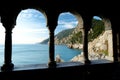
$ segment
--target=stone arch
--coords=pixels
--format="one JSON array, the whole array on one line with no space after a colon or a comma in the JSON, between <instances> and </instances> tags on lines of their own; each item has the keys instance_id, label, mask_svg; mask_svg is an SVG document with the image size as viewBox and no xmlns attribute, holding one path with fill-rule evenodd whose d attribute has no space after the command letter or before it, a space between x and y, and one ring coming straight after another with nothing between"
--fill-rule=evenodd
<instances>
[{"instance_id":1,"label":"stone arch","mask_svg":"<svg viewBox=\"0 0 120 80\"><path fill-rule=\"evenodd\" d=\"M39 45L40 41L44 40L42 38L45 37L44 39L48 37L48 31L46 26L46 21L44 15L42 15L42 13L39 12L39 10L34 9L33 8L31 9L30 7L29 9L25 9L23 10L23 13L21 9L21 13L19 13L18 17L20 17L19 15L21 15L22 16L22 14L21 13L26 14L26 16L24 17L24 14L23 17L21 17L22 19L19 19L19 20L22 20L23 19L26 18L25 20L26 20L26 22L24 22L24 19L23 22L25 23L22 25L21 24L19 24L20 21L18 21L18 26L16 25L15 29L17 30L15 32L12 33L15 34L15 36L13 36L14 39L16 39L16 36L18 37L19 40L19 37L20 37L20 40L17 41L17 42L21 40L21 42L19 44L21 43L22 44L22 43L24 44L25 43L26 43L26 41L28 42L30 42L30 45L33 40L33 41ZM46 60L48 59L48 54L46 54L46 56L43 55L43 56L40 57L38 58L37 57L35 58L35 57L33 57L34 58L33 60L34 63L32 64L36 63L39 64L39 63L46 63L47 61ZM20 62L21 61L22 62L23 60L21 60L19 58L21 58L22 57L22 55L18 54L19 56L16 56L13 54L13 61L14 61L14 63L16 63L17 64L16 62L17 62L17 60ZM31 57L29 57L30 56L24 55L24 59L26 59L26 62L28 62L29 63L31 58L31 62L32 62L32 60ZM34 19L35 18L35 21L34 20L31 20L31 16L29 17L29 13L34 16L32 16L32 19ZM13 47L13 49L14 50L13 53L15 53L15 47ZM43 37L42 32L43 32L43 34L46 33L46 35L45 35ZM27 29L29 29L30 28L30 30L28 30L28 34L26 33L27 32ZM32 48L29 48L28 50L32 50ZM29 18L26 18L27 14ZM27 39L27 36L29 36L29 39ZM19 49L21 51L25 49ZM43 57L45 60L41 60ZM38 62L39 59L41 62ZM34 54L30 54L34 56ZM29 22L30 22L30 25L29 25ZM24 25L24 24L27 24L27 25ZM26 41L24 41L24 38ZM21 64L21 63L18 63L18 64ZM21 30L21 28L23 29ZM17 32L16 34L15 32ZM20 36L18 36L20 34ZM32 44L34 44L33 42ZM47 53L49 52L47 51ZM44 57L46 57L45 59ZM31 20L31 21L28 20ZM28 24L27 21L28 21ZM43 28L44 28L44 31ZM27 35L27 36L24 36ZM36 19L38 19L36 20ZM24 26L22 27L22 26ZM26 29L26 28L28 28ZM32 36L34 36L32 37ZM35 46L33 45L33 46ZM41 19L41 20L40 19ZM40 23L40 24L39 23ZM28 26L27 25L28 25ZM20 29L19 28L20 28ZM31 31L32 30L32 31ZM19 31L20 31L20 32ZM30 32L29 32L30 31ZM19 33L18 32L19 32ZM24 33L25 32L25 33ZM17 34L18 33L18 34ZM47 37L46 36L47 36ZM42 40L41 40L42 39ZM23 40L23 41L22 41ZM36 42L35 41L36 41ZM21 43L22 42L22 43ZM24 43L23 42L24 42ZM15 45L16 46L16 45ZM33 48L34 49L34 48ZM36 50L37 51L37 50ZM28 59L28 60L27 60Z\"/></svg>"},{"instance_id":2,"label":"stone arch","mask_svg":"<svg viewBox=\"0 0 120 80\"><path fill-rule=\"evenodd\" d=\"M105 59L103 58L108 59L112 61L113 61L113 52L112 37L111 25L110 21L102 16L93 16L94 20L94 22L92 22L92 27L96 27L97 28L93 28L93 31L91 27L89 34L93 34L95 33L93 32L97 32L94 30L99 30L100 29L99 33L96 38L95 36L93 35L94 38L95 37L95 39L91 40L90 40L88 48L89 56L90 58L94 60L95 59ZM90 37L92 35L89 35L89 37L89 38L93 38L92 37ZM93 25L96 24L97 23L97 25Z\"/></svg>"},{"instance_id":3,"label":"stone arch","mask_svg":"<svg viewBox=\"0 0 120 80\"><path fill-rule=\"evenodd\" d=\"M78 21L76 17L77 16L75 16L70 12L63 12L59 14L58 21L58 25L56 29L58 29L56 31L57 33L64 30L68 29L72 29L76 27L78 27L78 30L80 26L81 27L78 23ZM63 39L61 43L60 41L60 44L65 43L66 44L68 42L64 41L65 40L66 40L64 35L64 40ZM59 44L59 39L58 42ZM71 20L72 19L74 20ZM61 25L62 25L63 26L61 26ZM62 27L62 30L61 28ZM59 31L58 32L58 30L59 30ZM75 31L74 32L75 34ZM73 33L73 32L72 31L72 33Z\"/></svg>"},{"instance_id":4,"label":"stone arch","mask_svg":"<svg viewBox=\"0 0 120 80\"><path fill-rule=\"evenodd\" d=\"M82 38L84 35L84 23L82 15L78 12L74 11L71 11L72 14L77 18L78 22L77 26L79 26L75 29L80 30L81 33L82 31ZM83 41L82 39L82 43L83 45ZM82 46L82 48L83 48L83 47Z\"/></svg>"},{"instance_id":5,"label":"stone arch","mask_svg":"<svg viewBox=\"0 0 120 80\"><path fill-rule=\"evenodd\" d=\"M2 71L7 70L12 70L14 66L14 64L12 62L12 57L11 59L12 55L12 30L16 24L16 18L18 14L19 10L20 9L7 9L6 11L2 11L1 16L1 21L2 25L5 29L5 46L4 44L5 49L4 54L5 52L4 57L4 63L2 67L1 66L1 70L4 70Z\"/></svg>"},{"instance_id":6,"label":"stone arch","mask_svg":"<svg viewBox=\"0 0 120 80\"><path fill-rule=\"evenodd\" d=\"M7 34L6 41L6 46L5 51L6 54L5 69L13 68L13 65L11 63L11 45L11 30L14 26L16 24L15 22L17 13L15 13L20 11L20 7L22 9L25 7L31 6L36 7L42 7L45 11L47 22L47 27L49 28L50 32L50 38L52 34L51 43L52 47L50 47L50 53L54 53L54 40L54 29L56 28L58 15L59 15L59 11L62 12L68 10L77 10L79 12L81 10L82 15L84 22L84 33L85 31L84 37L85 35L84 43L86 47L83 47L86 49L84 49L86 54L85 57L87 54L87 36L87 32L89 29L91 17L95 13L101 13L106 15L107 14L109 15L106 17L110 18L110 20L112 24L112 32L114 36L113 37L113 42L114 42L113 46L114 50L113 49L114 53L113 57L114 56L115 57L114 60L115 61L117 62L118 60L118 50L117 50L120 45L118 40L120 40L119 38L120 36L120 29L117 29L119 24L119 20L115 20L118 19L119 15L117 12L118 8L117 7L113 8L109 6L106 7L106 3L101 2L103 6L97 6L98 5L98 4L94 4L96 5L97 7L97 11L94 7L90 6L93 5L94 3L87 6L83 6L85 5L84 2L80 4L78 1L72 1L68 2L69 1L62 2L64 1L58 1L60 2L55 1L56 2L54 5L54 1L45 1L41 0L43 1L23 1L25 2L20 1L16 1L15 0L16 4L12 2L11 2L7 5L10 7L5 7L6 3L7 2L0 3L4 5L3 7L1 4L1 10L0 15L2 15L1 18L2 18L1 21L6 29L6 36ZM12 4L16 6L17 7L13 7L11 6ZM111 11L115 12L117 13L111 13ZM108 8L109 7L112 9L108 10ZM67 2L69 4L66 7ZM52 59L52 62L54 62L54 59ZM53 55L52 55L50 56L55 56ZM54 19L53 17L54 15ZM53 44L52 42L53 40ZM71 6L72 5L74 6Z\"/></svg>"},{"instance_id":7,"label":"stone arch","mask_svg":"<svg viewBox=\"0 0 120 80\"><path fill-rule=\"evenodd\" d=\"M81 28L85 27L83 25L83 19L81 15L79 15L81 14L75 11L71 11L70 13L74 15L77 19L78 21L78 25L80 25L80 29Z\"/></svg>"},{"instance_id":8,"label":"stone arch","mask_svg":"<svg viewBox=\"0 0 120 80\"><path fill-rule=\"evenodd\" d=\"M45 18L47 23L47 14L44 12L46 11L40 8L35 8L27 7L29 8L25 8L21 10L20 9L16 17L16 20L18 16L22 10L32 9L37 11L41 13L42 13L42 14Z\"/></svg>"},{"instance_id":9,"label":"stone arch","mask_svg":"<svg viewBox=\"0 0 120 80\"><path fill-rule=\"evenodd\" d=\"M28 8L21 10L18 15L16 20L17 26L16 24L14 31L16 32L13 32L13 34L14 36L12 37L17 37L17 33L20 34L21 34L21 37L23 33L27 31L30 31L30 32L33 31L35 32L34 30L36 30L33 28L39 28L36 32L40 32L41 32L45 30L46 32L47 27L46 29L46 18L42 12L40 12L40 10L32 8ZM44 39L41 37L40 41L41 41ZM31 39L29 40L28 41L28 42L33 40ZM21 30L22 27L23 30ZM44 29L44 30L42 29L43 27ZM33 34L34 36L35 34L36 33ZM36 38L37 40L37 35ZM32 33L30 34L32 35ZM15 39L17 38L13 38ZM35 39L34 37L33 39ZM28 30L27 29L28 27Z\"/></svg>"},{"instance_id":10,"label":"stone arch","mask_svg":"<svg viewBox=\"0 0 120 80\"><path fill-rule=\"evenodd\" d=\"M59 34L63 36L61 37L59 37L55 36L55 44L58 44L67 45L67 46L72 48L73 45L74 46L78 44L75 44L75 40L73 40L73 37L77 34L79 34L78 31L78 30L80 26L78 25L78 21L75 15L72 13L68 11L69 12L61 12L58 17L58 26L56 28L56 35ZM69 61L71 60L69 59L70 60L65 60L66 58L66 56L61 54L64 54L64 51L61 51L61 53L58 53L56 49L56 62L58 62L57 59L58 55L62 56L61 57L61 61L62 63L62 58L64 62ZM75 29L77 26L77 30ZM77 47L75 48L79 48L79 46ZM63 34L61 34L62 31ZM73 47L74 49L75 47ZM73 35L74 33L74 36Z\"/></svg>"},{"instance_id":11,"label":"stone arch","mask_svg":"<svg viewBox=\"0 0 120 80\"><path fill-rule=\"evenodd\" d=\"M73 11L69 11L77 18L78 22L78 25L76 26L80 26L77 28L79 29L77 30L82 29L83 35L83 54L82 59L83 57L82 61L89 64L90 62L88 58L87 44L88 40L87 42L87 33L89 29L89 27L91 27L90 23L91 24L91 18L90 17L92 16L86 17L84 16L86 15L81 16L78 12ZM83 25L83 18L85 18L84 20L85 22ZM80 61L82 60L78 60L76 61ZM86 23L89 22L88 24ZM88 18L89 20L87 20ZM73 59L72 61L74 61ZM81 59L81 58L80 57L80 59ZM90 19L89 19L89 18L90 18Z\"/></svg>"},{"instance_id":12,"label":"stone arch","mask_svg":"<svg viewBox=\"0 0 120 80\"><path fill-rule=\"evenodd\" d=\"M108 18L106 17L102 17L102 20L104 23L106 33L108 33L108 36L105 38L107 38L106 42L108 49L107 47L108 51L108 55L109 57L107 58L113 61L113 56L114 58L113 54L114 50L113 52L113 33L112 24L109 17Z\"/></svg>"}]
</instances>

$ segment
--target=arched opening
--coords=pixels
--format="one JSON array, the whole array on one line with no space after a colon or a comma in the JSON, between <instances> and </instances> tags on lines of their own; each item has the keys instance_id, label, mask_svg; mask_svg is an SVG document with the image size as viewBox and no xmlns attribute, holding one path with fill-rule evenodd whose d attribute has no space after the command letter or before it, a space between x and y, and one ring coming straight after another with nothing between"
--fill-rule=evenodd
<instances>
[{"instance_id":1,"label":"arched opening","mask_svg":"<svg viewBox=\"0 0 120 80\"><path fill-rule=\"evenodd\" d=\"M56 62L68 62L72 61L72 57L73 58L77 55L81 53L80 46L82 42L82 34L80 29L81 25L79 23L77 18L76 17L76 16L69 12L64 12L66 13L61 13L59 16L58 21L58 25L55 31L55 52ZM63 60L61 61L59 61L59 58Z\"/></svg>"},{"instance_id":2,"label":"arched opening","mask_svg":"<svg viewBox=\"0 0 120 80\"><path fill-rule=\"evenodd\" d=\"M48 38L49 34L48 36L48 29L46 27L46 20L44 15L39 11L35 9L24 9L26 10L22 10L19 14L17 18L16 25L14 29L13 30L13 63L16 65L21 65L38 64L47 63L48 61L48 45L40 44L40 42L47 38Z\"/></svg>"},{"instance_id":3,"label":"arched opening","mask_svg":"<svg viewBox=\"0 0 120 80\"><path fill-rule=\"evenodd\" d=\"M113 61L113 48L112 35L111 24L109 20L104 18L100 18L99 16L94 16L92 22L92 26L88 34L88 51L89 55L88 53L89 56L88 56L90 60L94 60L105 59L112 61Z\"/></svg>"}]
</instances>

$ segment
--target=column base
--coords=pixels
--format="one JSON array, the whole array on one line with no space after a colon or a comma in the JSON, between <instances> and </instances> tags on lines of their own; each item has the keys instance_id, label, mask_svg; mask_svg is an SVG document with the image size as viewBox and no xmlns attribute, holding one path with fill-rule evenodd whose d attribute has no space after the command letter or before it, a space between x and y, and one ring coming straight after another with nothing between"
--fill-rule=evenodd
<instances>
[{"instance_id":1,"label":"column base","mask_svg":"<svg viewBox=\"0 0 120 80\"><path fill-rule=\"evenodd\" d=\"M14 67L14 64L12 63L8 64L5 64L1 67L1 71L12 71Z\"/></svg>"},{"instance_id":2,"label":"column base","mask_svg":"<svg viewBox=\"0 0 120 80\"><path fill-rule=\"evenodd\" d=\"M114 58L114 63L118 62L118 58Z\"/></svg>"},{"instance_id":3,"label":"column base","mask_svg":"<svg viewBox=\"0 0 120 80\"><path fill-rule=\"evenodd\" d=\"M85 60L85 64L90 64L92 62L89 60Z\"/></svg>"},{"instance_id":4,"label":"column base","mask_svg":"<svg viewBox=\"0 0 120 80\"><path fill-rule=\"evenodd\" d=\"M56 61L52 61L54 62L49 62L48 65L49 68L56 68Z\"/></svg>"}]
</instances>

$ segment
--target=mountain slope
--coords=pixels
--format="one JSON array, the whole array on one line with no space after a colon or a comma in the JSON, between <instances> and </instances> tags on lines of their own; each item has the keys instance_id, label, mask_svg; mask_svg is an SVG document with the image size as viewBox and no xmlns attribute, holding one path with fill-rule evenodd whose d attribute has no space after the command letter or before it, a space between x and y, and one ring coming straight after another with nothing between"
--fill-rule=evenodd
<instances>
[{"instance_id":1,"label":"mountain slope","mask_svg":"<svg viewBox=\"0 0 120 80\"><path fill-rule=\"evenodd\" d=\"M82 42L83 38L83 32L82 34L83 31L82 26L83 28L83 24L78 23L78 24L75 28L69 29L64 30L60 32L56 35L55 36L55 44L72 44L70 45L77 44L82 44L83 40ZM105 27L103 22L101 21L103 20L99 20L93 19L92 22L92 27L90 31L89 32L88 37L88 41L92 41L104 31L105 31ZM42 43L47 44L49 42L49 38L41 42Z\"/></svg>"},{"instance_id":2,"label":"mountain slope","mask_svg":"<svg viewBox=\"0 0 120 80\"><path fill-rule=\"evenodd\" d=\"M68 37L68 35L72 34L72 33L75 28L71 28L73 29L67 29L62 31L55 35L55 40L60 40L59 41L66 37ZM49 38L46 39L39 43L42 44L47 44L49 42ZM55 41L55 42L56 42L57 41Z\"/></svg>"}]
</instances>

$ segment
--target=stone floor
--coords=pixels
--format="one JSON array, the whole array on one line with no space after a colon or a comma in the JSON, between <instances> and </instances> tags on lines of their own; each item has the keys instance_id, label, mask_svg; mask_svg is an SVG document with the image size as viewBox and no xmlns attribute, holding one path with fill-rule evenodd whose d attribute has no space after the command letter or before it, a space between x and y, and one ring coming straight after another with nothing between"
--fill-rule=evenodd
<instances>
[{"instance_id":1,"label":"stone floor","mask_svg":"<svg viewBox=\"0 0 120 80\"><path fill-rule=\"evenodd\" d=\"M67 75L65 76L67 76L71 75L71 79L73 75L73 77L75 77L74 75L78 74L77 75L77 77L84 77L84 79L82 78L81 80L97 80L95 79L99 80L99 77L102 80L120 80L120 63L118 63L114 65L115 64L111 61L107 60L91 60L91 64L90 65L86 65L82 62L65 62L57 63L56 69L53 69L53 71L49 70L48 66L47 64L43 64L29 65L15 65L14 69L12 73L12 75L10 72L11 77L14 73L14 76L17 72L18 77L20 74L25 75L31 74L30 75L37 74L36 71L39 72L40 72L40 73L38 73L43 75L47 73L47 74L51 75L53 74L57 76L60 76L55 74L59 74L63 76ZM0 72L1 76L3 75L1 71ZM50 73L50 72L54 72L51 74ZM42 72L41 74L41 70L42 70L43 74ZM9 76L9 72L7 75ZM81 76L82 74L84 76ZM113 66L115 67L110 67ZM63 73L58 73L61 72ZM103 78L106 77L105 79ZM45 73L44 71L45 69ZM15 70L15 74L14 72ZM63 74L65 73L65 75ZM68 75L66 74L70 74ZM81 75L79 75L80 73ZM6 76L5 74L4 76ZM35 76L37 75L33 75ZM37 77L39 77L38 75ZM33 78L32 76L31 78ZM63 77L62 79L64 79ZM73 73L70 73L71 72Z\"/></svg>"}]
</instances>

